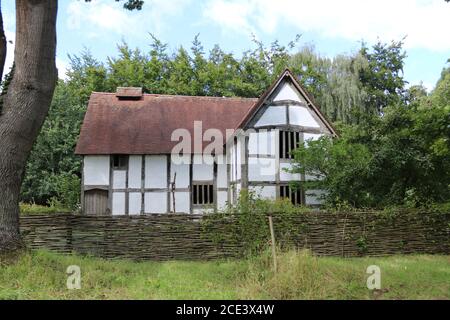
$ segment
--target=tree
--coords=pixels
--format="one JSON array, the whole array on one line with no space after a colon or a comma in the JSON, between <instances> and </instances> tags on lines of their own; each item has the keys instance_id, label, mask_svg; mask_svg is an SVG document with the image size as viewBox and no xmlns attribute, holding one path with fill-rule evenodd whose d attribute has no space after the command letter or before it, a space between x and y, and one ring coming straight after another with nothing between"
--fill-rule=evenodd
<instances>
[{"instance_id":1,"label":"tree","mask_svg":"<svg viewBox=\"0 0 450 320\"><path fill-rule=\"evenodd\" d=\"M81 160L74 152L81 125L86 109L86 104L78 99L83 88L76 89L71 85L60 80L56 88L49 111L48 115L37 138L27 162L26 173L22 184L21 201L30 202L46 205L50 202L54 204L58 204L72 210L78 209L80 192Z\"/></svg>"},{"instance_id":2,"label":"tree","mask_svg":"<svg viewBox=\"0 0 450 320\"><path fill-rule=\"evenodd\" d=\"M406 54L402 49L403 41L392 41L389 45L379 42L373 46L372 51L363 43L360 54L368 60L368 68L361 69L360 78L364 90L368 93L365 103L367 112L374 114L381 114L386 106L395 104L400 102L405 92L404 86L406 82L403 78L403 67Z\"/></svg>"},{"instance_id":3,"label":"tree","mask_svg":"<svg viewBox=\"0 0 450 320\"><path fill-rule=\"evenodd\" d=\"M27 160L47 114L53 94L57 79L57 71L55 63L56 45L56 25L58 2L54 0L16 0L16 36L14 56L15 71L7 92L4 96L2 110L0 117L0 233L0 252L15 251L23 246L20 235L19 224L19 196ZM6 48L4 38L3 23L1 23L0 32L0 63L3 70L6 53ZM124 4L127 9L140 9L143 1L129 0Z\"/></svg>"},{"instance_id":4,"label":"tree","mask_svg":"<svg viewBox=\"0 0 450 320\"><path fill-rule=\"evenodd\" d=\"M322 112L333 122L338 121L346 123L352 123L357 122L360 113L365 113L365 102L367 95L360 80L360 76L363 71L368 68L368 62L366 58L359 53L352 55L339 55L332 59L320 56L315 52L313 47L306 46L290 58L289 65L301 83L314 98L320 107Z\"/></svg>"}]
</instances>

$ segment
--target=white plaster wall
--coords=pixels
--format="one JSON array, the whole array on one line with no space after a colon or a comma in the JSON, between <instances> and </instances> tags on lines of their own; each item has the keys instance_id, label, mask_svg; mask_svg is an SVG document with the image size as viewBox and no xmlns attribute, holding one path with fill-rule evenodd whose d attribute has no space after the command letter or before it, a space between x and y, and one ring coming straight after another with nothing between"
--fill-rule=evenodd
<instances>
[{"instance_id":1,"label":"white plaster wall","mask_svg":"<svg viewBox=\"0 0 450 320\"><path fill-rule=\"evenodd\" d=\"M263 130L258 132L251 132L249 136L249 154L256 155L254 154L267 155L275 155L276 153L275 135L275 131L267 131Z\"/></svg>"},{"instance_id":2,"label":"white plaster wall","mask_svg":"<svg viewBox=\"0 0 450 320\"><path fill-rule=\"evenodd\" d=\"M144 196L144 201L145 213L166 213L167 211L167 192L146 192Z\"/></svg>"},{"instance_id":3,"label":"white plaster wall","mask_svg":"<svg viewBox=\"0 0 450 320\"><path fill-rule=\"evenodd\" d=\"M324 190L309 190L305 192L305 204L308 205L319 205L323 202L318 198L326 193L325 192Z\"/></svg>"},{"instance_id":4,"label":"white plaster wall","mask_svg":"<svg viewBox=\"0 0 450 320\"><path fill-rule=\"evenodd\" d=\"M241 140L242 139L238 138L236 146L236 153L237 157L236 168L236 178L237 180L241 179L241 172L242 154Z\"/></svg>"},{"instance_id":5,"label":"white plaster wall","mask_svg":"<svg viewBox=\"0 0 450 320\"><path fill-rule=\"evenodd\" d=\"M248 181L275 181L276 169L275 163L275 159L263 158L249 157L248 172Z\"/></svg>"},{"instance_id":6,"label":"white plaster wall","mask_svg":"<svg viewBox=\"0 0 450 320\"><path fill-rule=\"evenodd\" d=\"M210 208L211 209L196 208L198 209L193 209L193 214L209 214L214 212L214 209Z\"/></svg>"},{"instance_id":7,"label":"white plaster wall","mask_svg":"<svg viewBox=\"0 0 450 320\"><path fill-rule=\"evenodd\" d=\"M129 163L128 184L129 188L141 188L141 184L142 180L141 176L142 170L142 156L129 155Z\"/></svg>"},{"instance_id":8,"label":"white plaster wall","mask_svg":"<svg viewBox=\"0 0 450 320\"><path fill-rule=\"evenodd\" d=\"M83 169L84 185L109 185L110 156L84 156L84 164Z\"/></svg>"},{"instance_id":9,"label":"white plaster wall","mask_svg":"<svg viewBox=\"0 0 450 320\"><path fill-rule=\"evenodd\" d=\"M304 141L310 140L314 141L319 139L319 138L323 136L323 134L316 134L308 133L304 133Z\"/></svg>"},{"instance_id":10,"label":"white plaster wall","mask_svg":"<svg viewBox=\"0 0 450 320\"><path fill-rule=\"evenodd\" d=\"M257 196L263 199L270 199L274 200L276 197L276 187L274 186L250 186L249 189L249 191L254 192L256 195Z\"/></svg>"},{"instance_id":11,"label":"white plaster wall","mask_svg":"<svg viewBox=\"0 0 450 320\"><path fill-rule=\"evenodd\" d=\"M145 188L167 188L167 157L163 155L164 156L157 155L145 156Z\"/></svg>"},{"instance_id":12,"label":"white plaster wall","mask_svg":"<svg viewBox=\"0 0 450 320\"><path fill-rule=\"evenodd\" d=\"M123 192L114 192L112 196L112 215L124 215L125 213L125 193Z\"/></svg>"},{"instance_id":13,"label":"white plaster wall","mask_svg":"<svg viewBox=\"0 0 450 320\"><path fill-rule=\"evenodd\" d=\"M171 167L171 184L174 180L174 176L176 172L176 188L188 188L189 186L190 179L189 174L190 174L189 170L190 166L189 164L173 164L172 162Z\"/></svg>"},{"instance_id":14,"label":"white plaster wall","mask_svg":"<svg viewBox=\"0 0 450 320\"><path fill-rule=\"evenodd\" d=\"M290 169L292 168L292 164L288 163L280 163L280 180L283 181L299 181L300 179L300 174L296 173L297 174L292 174L285 171L284 169Z\"/></svg>"},{"instance_id":15,"label":"white plaster wall","mask_svg":"<svg viewBox=\"0 0 450 320\"><path fill-rule=\"evenodd\" d=\"M249 154L258 154L258 132L250 132L249 135L249 145L248 143Z\"/></svg>"},{"instance_id":16,"label":"white plaster wall","mask_svg":"<svg viewBox=\"0 0 450 320\"><path fill-rule=\"evenodd\" d=\"M122 189L126 188L126 171L124 170L113 170L113 188L116 189Z\"/></svg>"},{"instance_id":17,"label":"white plaster wall","mask_svg":"<svg viewBox=\"0 0 450 320\"><path fill-rule=\"evenodd\" d=\"M295 125L311 127L319 128L320 127L319 123L315 120L310 112L306 107L294 106L290 106L289 109L289 120L291 125Z\"/></svg>"},{"instance_id":18,"label":"white plaster wall","mask_svg":"<svg viewBox=\"0 0 450 320\"><path fill-rule=\"evenodd\" d=\"M235 172L235 165L234 148L232 145L229 149L229 153L230 171L230 180L231 182L236 181Z\"/></svg>"},{"instance_id":19,"label":"white plaster wall","mask_svg":"<svg viewBox=\"0 0 450 320\"><path fill-rule=\"evenodd\" d=\"M226 191L217 191L217 208L220 210L225 208L227 203L227 196L228 192Z\"/></svg>"},{"instance_id":20,"label":"white plaster wall","mask_svg":"<svg viewBox=\"0 0 450 320\"><path fill-rule=\"evenodd\" d=\"M188 192L175 192L175 208L177 213L189 213L190 211L190 193ZM170 208L172 212L173 210L173 202L172 193L170 193Z\"/></svg>"},{"instance_id":21,"label":"white plaster wall","mask_svg":"<svg viewBox=\"0 0 450 320\"><path fill-rule=\"evenodd\" d=\"M217 187L220 188L226 188L228 187L227 176L227 164L218 164L217 169Z\"/></svg>"},{"instance_id":22,"label":"white plaster wall","mask_svg":"<svg viewBox=\"0 0 450 320\"><path fill-rule=\"evenodd\" d=\"M141 203L142 197L141 193L136 192L132 192L130 193L129 194L129 211L128 211L130 215L139 215L141 210Z\"/></svg>"},{"instance_id":23,"label":"white plaster wall","mask_svg":"<svg viewBox=\"0 0 450 320\"><path fill-rule=\"evenodd\" d=\"M283 125L287 124L286 110L286 106L269 106L260 118L255 125L255 127L265 126L270 125Z\"/></svg>"},{"instance_id":24,"label":"white plaster wall","mask_svg":"<svg viewBox=\"0 0 450 320\"><path fill-rule=\"evenodd\" d=\"M213 180L213 162L212 158L209 157L211 156L202 157L202 155L194 155L193 174L193 181L209 181Z\"/></svg>"},{"instance_id":25,"label":"white plaster wall","mask_svg":"<svg viewBox=\"0 0 450 320\"><path fill-rule=\"evenodd\" d=\"M258 154L268 155L272 155L273 156L276 154L275 131L263 131L258 133Z\"/></svg>"},{"instance_id":26,"label":"white plaster wall","mask_svg":"<svg viewBox=\"0 0 450 320\"><path fill-rule=\"evenodd\" d=\"M273 100L274 101L287 100L291 100L304 102L304 100L300 93L290 83L285 82L276 96Z\"/></svg>"}]
</instances>

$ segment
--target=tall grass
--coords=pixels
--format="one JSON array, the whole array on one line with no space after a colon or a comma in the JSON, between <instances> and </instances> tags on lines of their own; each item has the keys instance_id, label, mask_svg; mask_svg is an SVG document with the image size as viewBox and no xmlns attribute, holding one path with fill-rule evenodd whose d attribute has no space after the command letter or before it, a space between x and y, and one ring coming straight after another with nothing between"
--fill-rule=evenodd
<instances>
[{"instance_id":1,"label":"tall grass","mask_svg":"<svg viewBox=\"0 0 450 320\"><path fill-rule=\"evenodd\" d=\"M450 256L440 256L422 255L379 257L349 258L320 257L314 256L307 250L292 250L278 253L278 271L274 272L270 254L266 253L249 261L246 279L239 287L240 296L250 299L375 299L450 299ZM368 278L367 267L373 265L379 266L381 271L381 290L369 290L366 283Z\"/></svg>"},{"instance_id":2,"label":"tall grass","mask_svg":"<svg viewBox=\"0 0 450 320\"><path fill-rule=\"evenodd\" d=\"M264 252L259 256L240 260L210 261L196 262L192 261L144 262L136 262L125 260L107 260L91 257L75 255L60 255L44 251L28 252L23 254L14 262L0 265L0 299L376 299L450 299L450 256L417 255L411 256L395 256L379 258L355 258L351 259L316 257L305 251L278 252L278 272L273 271L270 251ZM378 265L381 269L381 290L371 291L366 288L366 268L370 265ZM81 269L81 290L68 290L66 286L67 277L66 270L69 265L78 265Z\"/></svg>"}]
</instances>

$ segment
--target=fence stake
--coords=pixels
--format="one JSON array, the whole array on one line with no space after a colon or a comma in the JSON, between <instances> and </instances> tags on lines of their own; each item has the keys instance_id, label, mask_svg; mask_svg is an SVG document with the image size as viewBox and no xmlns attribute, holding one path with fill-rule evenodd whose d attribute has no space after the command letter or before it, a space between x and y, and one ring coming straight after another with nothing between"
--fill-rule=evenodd
<instances>
[{"instance_id":1,"label":"fence stake","mask_svg":"<svg viewBox=\"0 0 450 320\"><path fill-rule=\"evenodd\" d=\"M269 224L271 236L272 253L274 266L274 271L277 272L277 266L276 249L275 236L274 231L272 217L273 216L269 215Z\"/></svg>"}]
</instances>

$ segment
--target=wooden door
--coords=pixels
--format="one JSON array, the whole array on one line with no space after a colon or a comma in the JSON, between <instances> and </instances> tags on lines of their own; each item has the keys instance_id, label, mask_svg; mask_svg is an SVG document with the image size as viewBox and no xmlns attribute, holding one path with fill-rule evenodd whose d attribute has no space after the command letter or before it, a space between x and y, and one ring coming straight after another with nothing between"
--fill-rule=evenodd
<instances>
[{"instance_id":1,"label":"wooden door","mask_svg":"<svg viewBox=\"0 0 450 320\"><path fill-rule=\"evenodd\" d=\"M84 213L87 215L105 215L109 212L108 207L108 191L106 190L95 189L91 190L85 191L84 200Z\"/></svg>"}]
</instances>

